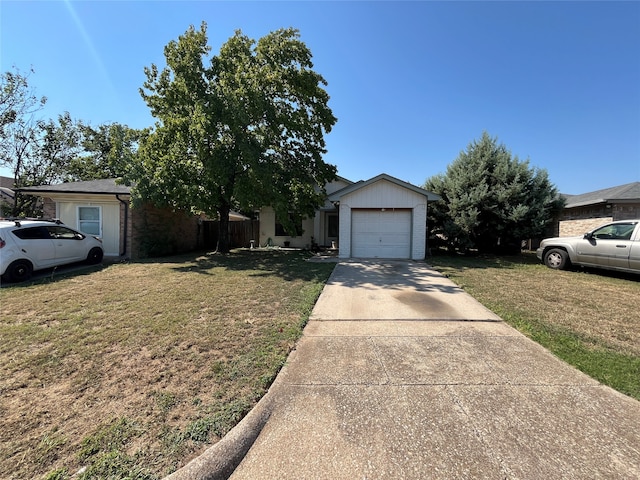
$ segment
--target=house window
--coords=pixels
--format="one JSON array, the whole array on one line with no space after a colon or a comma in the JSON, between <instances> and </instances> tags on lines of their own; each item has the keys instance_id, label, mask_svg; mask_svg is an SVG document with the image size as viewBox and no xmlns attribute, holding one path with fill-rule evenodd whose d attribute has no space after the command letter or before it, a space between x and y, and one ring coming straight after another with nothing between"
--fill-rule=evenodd
<instances>
[{"instance_id":1,"label":"house window","mask_svg":"<svg viewBox=\"0 0 640 480\"><path fill-rule=\"evenodd\" d=\"M80 206L78 209L78 229L82 232L87 234L102 237L101 224L102 226L101 217L101 207L93 206Z\"/></svg>"},{"instance_id":2,"label":"house window","mask_svg":"<svg viewBox=\"0 0 640 480\"><path fill-rule=\"evenodd\" d=\"M279 219L276 216L275 225L275 236L298 236L303 234L302 226L302 222L301 218L296 219L294 215L290 212L289 217L290 221L294 222L296 233L295 231L295 235L290 235L292 234L286 232L284 227Z\"/></svg>"}]
</instances>

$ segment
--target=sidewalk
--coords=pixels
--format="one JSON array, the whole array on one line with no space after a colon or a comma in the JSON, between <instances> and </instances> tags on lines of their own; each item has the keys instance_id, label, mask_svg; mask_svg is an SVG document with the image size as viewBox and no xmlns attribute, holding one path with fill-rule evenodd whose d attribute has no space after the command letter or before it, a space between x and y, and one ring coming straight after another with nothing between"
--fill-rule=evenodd
<instances>
[{"instance_id":1,"label":"sidewalk","mask_svg":"<svg viewBox=\"0 0 640 480\"><path fill-rule=\"evenodd\" d=\"M520 479L595 478L640 479L640 403L602 385L564 363L510 327L459 288L423 263L381 261L339 263L316 305L304 335L266 397L231 435L227 447L239 445L249 449L231 479ZM208 465L204 457L200 467L214 475L212 465L220 462L224 444ZM193 476L175 478L224 478L197 474L192 470Z\"/></svg>"}]
</instances>

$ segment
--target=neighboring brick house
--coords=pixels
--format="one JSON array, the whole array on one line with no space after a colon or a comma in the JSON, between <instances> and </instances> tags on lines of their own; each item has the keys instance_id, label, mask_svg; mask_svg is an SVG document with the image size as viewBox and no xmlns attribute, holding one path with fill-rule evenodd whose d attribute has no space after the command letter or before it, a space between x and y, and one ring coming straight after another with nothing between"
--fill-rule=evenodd
<instances>
[{"instance_id":1,"label":"neighboring brick house","mask_svg":"<svg viewBox=\"0 0 640 480\"><path fill-rule=\"evenodd\" d=\"M640 181L578 195L562 195L566 200L566 204L560 215L557 234L562 237L581 235L607 222L640 218Z\"/></svg>"},{"instance_id":2,"label":"neighboring brick house","mask_svg":"<svg viewBox=\"0 0 640 480\"><path fill-rule=\"evenodd\" d=\"M43 201L43 217L48 218L57 218L67 225L86 233L98 235L102 238L106 257L132 259L190 251L200 247L202 239L200 218L184 212L175 212L167 208L161 209L148 204L138 208L130 208L131 191L129 186L116 184L115 179L99 180L20 188L21 193L41 197Z\"/></svg>"}]
</instances>

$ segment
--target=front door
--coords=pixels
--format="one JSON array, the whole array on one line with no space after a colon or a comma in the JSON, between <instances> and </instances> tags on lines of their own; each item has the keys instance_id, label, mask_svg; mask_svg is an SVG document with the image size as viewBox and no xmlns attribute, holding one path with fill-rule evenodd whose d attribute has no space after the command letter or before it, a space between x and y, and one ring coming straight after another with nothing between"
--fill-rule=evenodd
<instances>
[{"instance_id":1,"label":"front door","mask_svg":"<svg viewBox=\"0 0 640 480\"><path fill-rule=\"evenodd\" d=\"M326 238L327 246L338 245L339 232L339 228L338 213L327 213L326 218Z\"/></svg>"}]
</instances>

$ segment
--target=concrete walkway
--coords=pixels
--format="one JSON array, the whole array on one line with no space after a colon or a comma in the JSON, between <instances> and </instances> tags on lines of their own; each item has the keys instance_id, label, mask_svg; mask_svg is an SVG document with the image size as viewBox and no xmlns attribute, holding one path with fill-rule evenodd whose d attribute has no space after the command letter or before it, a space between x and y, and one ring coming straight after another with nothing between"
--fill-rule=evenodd
<instances>
[{"instance_id":1,"label":"concrete walkway","mask_svg":"<svg viewBox=\"0 0 640 480\"><path fill-rule=\"evenodd\" d=\"M570 367L510 327L441 275L420 262L352 262L338 263L316 306L304 335L266 397L226 438L171 478L190 478L280 479L640 479L640 403L618 393Z\"/></svg>"}]
</instances>

